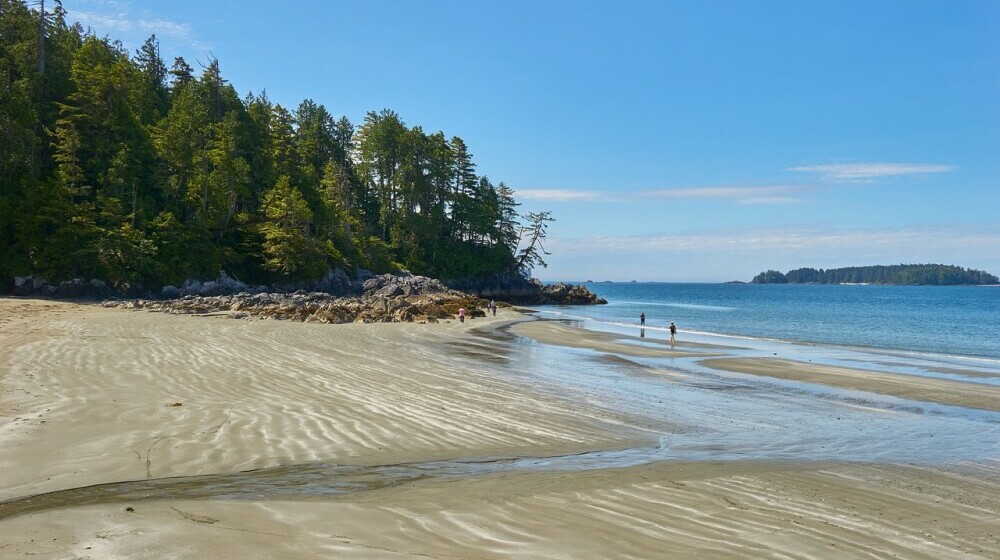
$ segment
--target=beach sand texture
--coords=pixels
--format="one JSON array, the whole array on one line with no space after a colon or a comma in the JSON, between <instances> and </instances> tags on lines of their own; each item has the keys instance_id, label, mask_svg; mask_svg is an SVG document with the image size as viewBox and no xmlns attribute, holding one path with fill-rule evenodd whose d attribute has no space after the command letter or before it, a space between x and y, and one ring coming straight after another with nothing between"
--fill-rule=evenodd
<instances>
[{"instance_id":1,"label":"beach sand texture","mask_svg":"<svg viewBox=\"0 0 1000 560\"><path fill-rule=\"evenodd\" d=\"M433 470L393 482L394 473L433 461L554 456L654 444L656 430L620 412L582 403L516 370L489 331L518 316L502 309L497 319L444 324L325 325L166 315L33 300L0 299L0 501L50 492L50 504L17 516L0 512L0 558L246 558L317 557L384 558L656 558L669 557L987 558L1000 556L1000 468L986 464L957 471L887 465L740 461L720 462L666 462L623 468L580 470L518 470L457 477ZM260 496L148 499L108 496L88 506L72 500L97 492L57 493L90 485L219 474L313 463L358 467L357 485L337 495L283 497L263 492ZM546 329L564 327L534 323L517 326L611 353L621 343ZM717 349L686 346L676 352L712 355Z\"/></svg>"}]
</instances>

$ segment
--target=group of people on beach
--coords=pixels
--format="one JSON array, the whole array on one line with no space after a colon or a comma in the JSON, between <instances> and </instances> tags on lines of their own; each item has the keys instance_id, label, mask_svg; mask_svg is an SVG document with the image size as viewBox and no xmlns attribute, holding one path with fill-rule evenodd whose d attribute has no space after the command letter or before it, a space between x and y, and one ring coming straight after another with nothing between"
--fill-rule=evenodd
<instances>
[{"instance_id":1,"label":"group of people on beach","mask_svg":"<svg viewBox=\"0 0 1000 560\"><path fill-rule=\"evenodd\" d=\"M670 322L669 326L670 338L670 342L673 343L677 340L675 340L677 329L674 322ZM645 327L646 323L646 316L644 312L640 312L640 326ZM640 336L644 336L644 328L643 328Z\"/></svg>"},{"instance_id":2,"label":"group of people on beach","mask_svg":"<svg viewBox=\"0 0 1000 560\"><path fill-rule=\"evenodd\" d=\"M494 299L488 303L486 312L487 314L492 313L492 317L496 317L497 309L497 305ZM460 323L464 323L467 312L465 308L461 307L458 311L458 316Z\"/></svg>"}]
</instances>

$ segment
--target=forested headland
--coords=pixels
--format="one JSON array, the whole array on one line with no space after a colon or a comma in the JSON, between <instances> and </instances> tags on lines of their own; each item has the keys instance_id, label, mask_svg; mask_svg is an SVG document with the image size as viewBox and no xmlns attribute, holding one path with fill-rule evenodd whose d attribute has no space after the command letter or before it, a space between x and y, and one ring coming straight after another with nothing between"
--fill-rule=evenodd
<instances>
[{"instance_id":1,"label":"forested headland","mask_svg":"<svg viewBox=\"0 0 1000 560\"><path fill-rule=\"evenodd\" d=\"M800 268L783 273L773 270L763 272L754 277L751 283L760 284L809 283L818 284L864 283L875 284L908 285L990 285L1000 283L996 276L979 270L967 269L952 265L928 264L902 264L898 265L851 267L828 269Z\"/></svg>"},{"instance_id":2,"label":"forested headland","mask_svg":"<svg viewBox=\"0 0 1000 560\"><path fill-rule=\"evenodd\" d=\"M78 25L69 25L59 1L42 10L19 0L0 0L0 279L32 274L56 281L77 277L103 279L116 286L177 284L186 279L210 279L225 271L247 282L267 284L316 279L335 268L372 270L377 273L402 269L442 279L475 279L525 275L542 262L547 212L519 216L512 188L479 175L470 149L461 138L408 125L392 110L371 111L358 125L308 98L291 109L274 102L263 92L241 96L224 77L217 59L195 64L176 56L168 66L153 35L133 54L113 39L98 37Z\"/></svg>"}]
</instances>

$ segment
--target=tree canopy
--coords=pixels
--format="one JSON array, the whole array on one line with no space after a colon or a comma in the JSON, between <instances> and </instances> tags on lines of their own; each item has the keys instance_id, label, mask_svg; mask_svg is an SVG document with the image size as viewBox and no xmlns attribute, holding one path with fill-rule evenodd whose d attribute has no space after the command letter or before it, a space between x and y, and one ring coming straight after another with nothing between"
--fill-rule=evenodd
<instances>
[{"instance_id":1,"label":"tree canopy","mask_svg":"<svg viewBox=\"0 0 1000 560\"><path fill-rule=\"evenodd\" d=\"M68 24L60 3L42 17L36 5L17 0L0 0L0 276L39 274L53 281L75 277L101 278L119 284L168 284L191 278L210 278L223 269L254 283L316 279L332 267L365 268L380 272L401 268L444 279L527 273L542 261L545 221L533 214L522 227L512 188L478 174L472 153L462 138L409 125L392 110L371 111L358 126L310 98L289 109L271 101L264 92L241 96L223 76L219 60L211 59L198 70L179 56L168 66L153 35L133 54L120 43Z\"/></svg>"},{"instance_id":2,"label":"tree canopy","mask_svg":"<svg viewBox=\"0 0 1000 560\"><path fill-rule=\"evenodd\" d=\"M901 264L899 265L852 267L822 270L824 269L803 268L791 270L784 274L771 270L758 274L751 282L760 284L787 283L810 283L825 284L858 283L906 285L983 285L1000 283L996 276L982 271L969 269L951 265L927 264Z\"/></svg>"}]
</instances>

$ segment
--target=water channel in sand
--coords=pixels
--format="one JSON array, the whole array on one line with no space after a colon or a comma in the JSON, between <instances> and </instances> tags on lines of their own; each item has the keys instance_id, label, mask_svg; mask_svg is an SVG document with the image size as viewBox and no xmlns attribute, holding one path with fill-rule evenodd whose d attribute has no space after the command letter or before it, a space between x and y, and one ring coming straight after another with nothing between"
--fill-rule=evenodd
<instances>
[{"instance_id":1,"label":"water channel in sand","mask_svg":"<svg viewBox=\"0 0 1000 560\"><path fill-rule=\"evenodd\" d=\"M503 330L480 332L451 348L457 360L469 361L468 367L485 362L511 375L531 378L540 390L571 394L581 405L614 409L638 421L649 434L649 446L551 457L521 457L439 461L366 467L318 463L291 465L233 473L119 482L62 490L0 502L0 518L71 506L163 499L319 499L382 488L433 477L466 477L494 473L620 468L671 460L861 461L953 466L996 461L1000 447L1000 413L924 403L872 394L714 371L697 364L700 358L626 358L602 352L541 344ZM795 347L782 350L819 359L825 349ZM829 359L860 359L835 349L826 349ZM752 352L756 349L731 349L727 354Z\"/></svg>"}]
</instances>

